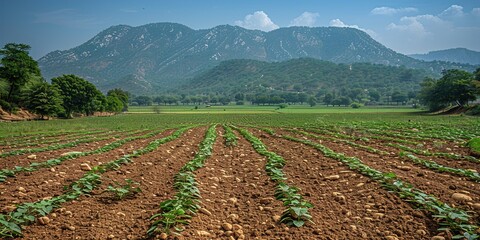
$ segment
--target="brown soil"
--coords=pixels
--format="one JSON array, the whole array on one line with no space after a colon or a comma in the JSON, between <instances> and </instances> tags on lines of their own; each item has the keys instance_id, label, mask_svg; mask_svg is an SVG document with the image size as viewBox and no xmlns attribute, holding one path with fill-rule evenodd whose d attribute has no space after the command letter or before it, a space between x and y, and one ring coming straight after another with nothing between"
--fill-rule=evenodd
<instances>
[{"instance_id":1,"label":"brown soil","mask_svg":"<svg viewBox=\"0 0 480 240\"><path fill-rule=\"evenodd\" d=\"M9 113L5 111L0 107L0 121L17 121L34 120L39 119L42 117L39 115L31 113L28 111L23 109L19 109L16 113Z\"/></svg>"},{"instance_id":2,"label":"brown soil","mask_svg":"<svg viewBox=\"0 0 480 240\"><path fill-rule=\"evenodd\" d=\"M262 239L429 239L436 235L438 227L430 215L414 208L396 195L385 190L376 182L352 170L340 162L326 157L319 151L309 146L269 135L259 130L250 130L267 145L268 149L283 157L288 162L283 170L289 185L299 187L304 198L315 205L310 211L314 223L308 223L302 228L290 227L275 220L285 208L282 203L274 198L275 184L265 173L266 158L255 152L250 143L240 136L236 147L226 147L222 138L223 128L217 127L219 136L214 145L212 156L206 160L205 166L195 172L201 195L202 209L191 221L178 238L183 239ZM121 166L118 170L102 173L102 183L92 194L64 204L46 217L52 221L44 226L39 223L23 227L24 239L144 239L150 224L149 218L159 210L158 203L173 197L177 191L173 188L174 176L197 153L199 144L203 139L207 127L199 127L188 131L178 139L164 144L154 151L133 159L131 163ZM0 185L0 207L18 203L30 202L64 193L63 187L80 178L85 172L80 169L80 163L87 163L92 166L114 160L122 155L144 147L155 138L163 137L173 132L167 131L152 138L133 141L115 150L105 153L68 160L52 169L43 169L30 173L21 173ZM335 151L357 157L370 166L384 172L394 172L400 178L452 205L472 210L470 205L455 202L450 196L456 192L467 192L476 202L480 202L480 184L447 174L440 174L403 160L395 155L385 156L374 154L340 143L324 141L321 143ZM104 191L113 182L125 183L126 178L139 183L142 191L133 197L114 201L112 193ZM67 150L38 153L35 161L52 158L49 154L58 155L63 152L102 147L107 142L101 142ZM1 164L7 159L18 165L25 165L29 162L19 157L0 159ZM366 142L373 147L380 148L381 142ZM399 170L398 165L408 166L410 170ZM338 179L326 180L331 175L339 175ZM294 134L277 129L277 133ZM228 224L234 229L227 233Z\"/></svg>"},{"instance_id":3,"label":"brown soil","mask_svg":"<svg viewBox=\"0 0 480 240\"><path fill-rule=\"evenodd\" d=\"M407 159L400 158L397 154L390 156L384 156L367 152L361 149L352 147L344 143L339 142L323 141L318 140L307 137L309 140L316 141L338 153L343 153L347 156L355 156L369 166L383 172L392 172L396 174L398 178L413 185L418 188L427 193L435 196L440 200L447 203L451 206L459 206L464 209L471 210L478 219L478 215L471 205L480 202L480 184L452 174L446 173L439 173L422 166L417 165ZM469 203L455 201L451 196L455 193L463 193L472 197L473 201ZM278 131L279 134L294 135L300 138L306 137L301 135L297 135L287 132ZM374 149L380 146L373 145ZM402 169L403 165L407 167Z\"/></svg>"},{"instance_id":4,"label":"brown soil","mask_svg":"<svg viewBox=\"0 0 480 240\"><path fill-rule=\"evenodd\" d=\"M134 159L132 163L121 167L118 171L108 172L102 175L103 183L91 196L82 196L79 200L63 204L61 208L48 216L53 220L46 226L36 224L26 227L24 233L24 239L140 239L144 237L150 223L149 219L158 209L158 203L174 196L173 178L180 168L193 157L198 148L198 145L203 138L206 129L202 127L189 131L178 139L160 146L157 150ZM114 181L123 183L125 179L131 179L139 183L142 191L134 197L118 201L113 200L111 194L102 190Z\"/></svg>"},{"instance_id":5,"label":"brown soil","mask_svg":"<svg viewBox=\"0 0 480 240\"><path fill-rule=\"evenodd\" d=\"M300 187L306 200L314 204L314 208L310 210L314 220L318 224L311 227L317 229L310 235L310 239L318 239L319 237L327 239L353 239L357 238L368 239L383 239L394 236L403 239L428 239L436 234L434 230L438 227L431 218L419 210L415 210L412 206L406 203L394 194L383 189L379 184L360 174L350 170L343 163L323 156L319 151L299 143L293 143L284 139L271 137L257 130L251 130L266 144L268 149L282 156L287 162L284 171L292 185ZM327 180L325 176L340 175L338 180ZM316 234L320 236L314 238Z\"/></svg>"},{"instance_id":6,"label":"brown soil","mask_svg":"<svg viewBox=\"0 0 480 240\"><path fill-rule=\"evenodd\" d=\"M92 167L96 165L117 159L123 155L132 153L133 151L146 146L151 141L166 136L173 131L169 130L150 138L137 140L127 143L119 148L105 153L91 155L70 160L67 160L52 168L42 168L33 172L20 172L13 178L8 178L6 182L0 184L0 209L8 205L26 202L34 202L46 197L59 195L63 193L63 186L67 186L84 175L85 171L81 170L81 164L86 163ZM21 186L26 191L18 191Z\"/></svg>"},{"instance_id":7,"label":"brown soil","mask_svg":"<svg viewBox=\"0 0 480 240\"><path fill-rule=\"evenodd\" d=\"M96 142L94 141L87 143L81 143L74 147L60 149L51 151L47 151L32 153L25 153L18 155L11 156L0 158L0 169L8 169L12 168L16 166L27 166L33 162L45 161L49 159L57 158L61 156L61 154L77 151L81 152L94 150L116 141L119 140L113 136L108 139ZM114 135L124 137L127 133L122 133ZM31 155L36 155L34 160L27 157ZM108 136L102 135L97 138L109 137ZM142 135L140 134L134 134L137 135ZM60 144L65 144L63 143L57 143Z\"/></svg>"}]
</instances>

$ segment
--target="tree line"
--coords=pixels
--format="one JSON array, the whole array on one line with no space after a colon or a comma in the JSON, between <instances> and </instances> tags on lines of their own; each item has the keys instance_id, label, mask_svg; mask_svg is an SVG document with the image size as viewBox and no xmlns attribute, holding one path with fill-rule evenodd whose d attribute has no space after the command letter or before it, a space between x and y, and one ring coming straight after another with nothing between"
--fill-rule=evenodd
<instances>
[{"instance_id":1,"label":"tree line","mask_svg":"<svg viewBox=\"0 0 480 240\"><path fill-rule=\"evenodd\" d=\"M0 106L8 112L15 112L20 108L24 108L33 113L39 114L42 118L55 116L67 118L71 118L74 114L83 114L89 116L94 114L94 112L119 112L127 110L128 106L129 93L120 89L115 89L108 91L106 95L100 92L93 84L82 78L74 75L64 75L51 79L51 84L46 81L42 76L37 62L29 55L30 46L24 44L8 43L0 51L1 60L0 61Z\"/></svg>"}]
</instances>

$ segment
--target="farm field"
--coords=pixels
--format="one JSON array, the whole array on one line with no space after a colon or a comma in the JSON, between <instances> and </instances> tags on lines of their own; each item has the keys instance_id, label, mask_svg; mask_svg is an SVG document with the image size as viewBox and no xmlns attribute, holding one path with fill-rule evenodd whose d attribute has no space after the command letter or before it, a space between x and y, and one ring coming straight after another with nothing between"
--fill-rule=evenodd
<instances>
[{"instance_id":1,"label":"farm field","mask_svg":"<svg viewBox=\"0 0 480 240\"><path fill-rule=\"evenodd\" d=\"M299 107L272 112L265 107L193 114L184 112L153 114L123 114L119 116L30 122L0 123L0 236L8 239L289 239L478 239L480 215L480 157L468 144L469 140L480 138L480 122L478 118L463 116L434 116L398 109L368 109L355 112L351 109L321 112Z\"/></svg>"}]
</instances>

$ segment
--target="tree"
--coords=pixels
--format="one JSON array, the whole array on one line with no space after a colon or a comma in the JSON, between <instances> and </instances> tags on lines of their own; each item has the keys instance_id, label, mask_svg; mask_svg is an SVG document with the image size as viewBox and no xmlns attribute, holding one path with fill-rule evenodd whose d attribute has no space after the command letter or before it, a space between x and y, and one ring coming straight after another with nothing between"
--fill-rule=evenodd
<instances>
[{"instance_id":1,"label":"tree","mask_svg":"<svg viewBox=\"0 0 480 240\"><path fill-rule=\"evenodd\" d=\"M25 105L28 110L33 113L40 114L42 119L44 119L44 116L56 116L64 110L62 106L63 102L59 93L58 89L51 85L46 82L41 82L30 89L25 95Z\"/></svg>"},{"instance_id":2,"label":"tree","mask_svg":"<svg viewBox=\"0 0 480 240\"><path fill-rule=\"evenodd\" d=\"M316 105L317 101L317 99L315 97L311 96L307 99L309 100L307 101L310 106L313 107Z\"/></svg>"},{"instance_id":3,"label":"tree","mask_svg":"<svg viewBox=\"0 0 480 240\"><path fill-rule=\"evenodd\" d=\"M393 102L396 102L398 106L399 104L404 102L407 101L407 95L398 91L395 91L395 92L391 94L393 95L391 97Z\"/></svg>"},{"instance_id":4,"label":"tree","mask_svg":"<svg viewBox=\"0 0 480 240\"><path fill-rule=\"evenodd\" d=\"M91 115L94 111L101 110L106 104L105 98L101 92L91 83L77 76L73 75L65 75L52 79L52 84L58 88L63 99L63 105L67 118L71 117L72 113L84 113L87 115Z\"/></svg>"},{"instance_id":5,"label":"tree","mask_svg":"<svg viewBox=\"0 0 480 240\"><path fill-rule=\"evenodd\" d=\"M124 108L124 103L115 95L109 95L111 96L107 96L106 101L107 106L106 107L106 111L111 112L117 112L115 113L121 112Z\"/></svg>"},{"instance_id":6,"label":"tree","mask_svg":"<svg viewBox=\"0 0 480 240\"><path fill-rule=\"evenodd\" d=\"M145 96L138 96L135 98L135 102L139 103L138 104L138 105L143 106L151 106L153 102L151 97Z\"/></svg>"},{"instance_id":7,"label":"tree","mask_svg":"<svg viewBox=\"0 0 480 240\"><path fill-rule=\"evenodd\" d=\"M28 81L33 75L40 76L40 71L37 63L33 58L29 56L28 50L30 49L30 45L22 44L9 43L4 46L4 48L0 50L0 55L3 55L3 57L0 61L0 79L4 79L8 84L8 91L6 99L7 103L18 103L21 89Z\"/></svg>"},{"instance_id":8,"label":"tree","mask_svg":"<svg viewBox=\"0 0 480 240\"><path fill-rule=\"evenodd\" d=\"M332 103L334 99L333 94L329 93L326 93L324 97L323 101L327 106L331 104L332 104Z\"/></svg>"},{"instance_id":9,"label":"tree","mask_svg":"<svg viewBox=\"0 0 480 240\"><path fill-rule=\"evenodd\" d=\"M476 100L478 94L480 94L480 88L476 84L475 75L465 71L456 69L452 69L450 70L446 70L442 72L443 76L438 80L430 78L426 78L422 84L421 83L422 88L419 94L419 98L421 102L429 107L431 111L437 110L450 104L454 104L460 106L464 106L470 101Z\"/></svg>"},{"instance_id":10,"label":"tree","mask_svg":"<svg viewBox=\"0 0 480 240\"><path fill-rule=\"evenodd\" d=\"M107 97L110 96L114 96L118 98L122 103L123 106L122 111L128 111L128 105L130 94L130 93L119 88L114 88L116 89L109 90L107 93Z\"/></svg>"}]
</instances>

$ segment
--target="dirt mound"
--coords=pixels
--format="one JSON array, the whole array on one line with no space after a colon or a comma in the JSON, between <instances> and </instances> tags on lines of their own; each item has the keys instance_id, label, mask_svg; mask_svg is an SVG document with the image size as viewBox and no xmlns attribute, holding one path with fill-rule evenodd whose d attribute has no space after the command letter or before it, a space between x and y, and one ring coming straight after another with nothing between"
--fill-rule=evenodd
<instances>
[{"instance_id":1,"label":"dirt mound","mask_svg":"<svg viewBox=\"0 0 480 240\"><path fill-rule=\"evenodd\" d=\"M32 120L36 120L41 119L41 116L36 114L31 113L28 111L23 109L19 109L17 112L13 113L9 113L5 111L0 107L0 121L19 121Z\"/></svg>"}]
</instances>

